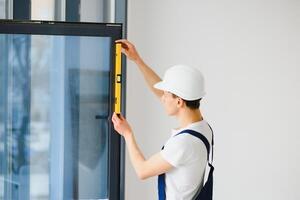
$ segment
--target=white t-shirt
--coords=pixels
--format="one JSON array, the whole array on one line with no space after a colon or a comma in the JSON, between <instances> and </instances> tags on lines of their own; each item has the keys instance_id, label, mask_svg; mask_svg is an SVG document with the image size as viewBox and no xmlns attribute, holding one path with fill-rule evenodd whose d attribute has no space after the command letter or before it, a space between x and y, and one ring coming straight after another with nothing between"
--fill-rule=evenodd
<instances>
[{"instance_id":1,"label":"white t-shirt","mask_svg":"<svg viewBox=\"0 0 300 200\"><path fill-rule=\"evenodd\" d=\"M180 129L172 129L172 134L168 141L165 143L164 148L161 152L162 157L174 167L171 171L167 172L165 176L166 188L166 200L191 200L194 196L200 187L204 186L203 185L204 174L207 163L207 150L203 142L198 138L194 136L187 133L182 134L175 136L178 133L185 129L190 129L199 132L207 138L211 145L212 136L212 132L209 126L205 120L203 120L191 124L184 128Z\"/></svg>"}]
</instances>

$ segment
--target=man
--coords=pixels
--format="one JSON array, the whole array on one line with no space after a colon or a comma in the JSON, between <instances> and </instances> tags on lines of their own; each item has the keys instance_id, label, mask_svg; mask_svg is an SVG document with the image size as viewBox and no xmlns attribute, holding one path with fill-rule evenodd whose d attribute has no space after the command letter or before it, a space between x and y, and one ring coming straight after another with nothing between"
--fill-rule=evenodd
<instances>
[{"instance_id":1,"label":"man","mask_svg":"<svg viewBox=\"0 0 300 200\"><path fill-rule=\"evenodd\" d=\"M117 132L124 137L128 149L131 162L139 178L143 180L153 176L160 176L164 183L163 187L164 199L160 195L159 199L176 200L191 200L203 185L204 174L207 162L207 151L203 142L193 135L187 134L176 135L183 130L190 129L199 132L206 137L210 144L212 140L212 131L209 125L203 118L199 109L200 101L204 95L204 80L202 74L195 68L183 65L176 65L167 70L163 80L148 66L144 62L136 50L133 44L126 40L115 41L122 44L123 52L128 58L136 63L143 75L150 89L161 101L168 115L176 117L179 123L179 128L172 130L171 137L165 144L162 150L148 159L145 159L135 140L134 134L130 126L126 120L122 115L118 116L114 113L112 117L112 121Z\"/></svg>"}]
</instances>

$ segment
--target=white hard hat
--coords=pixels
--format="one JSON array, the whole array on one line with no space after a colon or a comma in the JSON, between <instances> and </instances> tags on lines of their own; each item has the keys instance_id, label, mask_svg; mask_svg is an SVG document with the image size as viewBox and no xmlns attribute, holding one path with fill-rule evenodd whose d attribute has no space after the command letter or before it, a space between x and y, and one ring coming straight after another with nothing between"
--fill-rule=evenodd
<instances>
[{"instance_id":1,"label":"white hard hat","mask_svg":"<svg viewBox=\"0 0 300 200\"><path fill-rule=\"evenodd\" d=\"M172 93L185 100L191 101L200 99L205 95L204 86L204 78L201 72L197 69L196 68L184 65L175 65L167 70L162 81L155 84L154 87L157 89L167 91Z\"/></svg>"}]
</instances>

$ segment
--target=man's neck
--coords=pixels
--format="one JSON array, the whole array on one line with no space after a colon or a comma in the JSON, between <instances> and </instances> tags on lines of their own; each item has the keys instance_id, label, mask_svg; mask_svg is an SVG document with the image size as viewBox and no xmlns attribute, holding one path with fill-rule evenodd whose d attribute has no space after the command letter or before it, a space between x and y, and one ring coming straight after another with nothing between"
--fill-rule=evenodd
<instances>
[{"instance_id":1,"label":"man's neck","mask_svg":"<svg viewBox=\"0 0 300 200\"><path fill-rule=\"evenodd\" d=\"M190 124L203 120L203 118L199 109L192 110L190 109L184 109L186 110L182 110L182 112L178 113L177 118L180 124L180 129L185 127L189 125Z\"/></svg>"}]
</instances>

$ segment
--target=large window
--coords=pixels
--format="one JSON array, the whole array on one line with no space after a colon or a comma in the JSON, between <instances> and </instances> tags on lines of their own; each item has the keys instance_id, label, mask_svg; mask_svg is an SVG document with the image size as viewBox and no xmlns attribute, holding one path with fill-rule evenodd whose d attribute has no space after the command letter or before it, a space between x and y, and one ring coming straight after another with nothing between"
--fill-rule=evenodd
<instances>
[{"instance_id":1,"label":"large window","mask_svg":"<svg viewBox=\"0 0 300 200\"><path fill-rule=\"evenodd\" d=\"M113 129L109 120L113 106L113 92L114 40L121 37L121 29L120 25L100 24L72 24L68 23L46 24L20 24L13 22L0 24L0 80L0 161L0 199L26 200L61 199L117 199L119 188L120 170L120 138L115 134L111 134Z\"/></svg>"},{"instance_id":2,"label":"large window","mask_svg":"<svg viewBox=\"0 0 300 200\"><path fill-rule=\"evenodd\" d=\"M111 110L107 110L111 101L111 90L109 82L111 77L112 52L113 40L116 36L111 36L111 32L100 35L98 28L94 35L89 35L84 27L75 35L70 33L66 34L55 35L55 31L42 32L33 34L28 32L19 34L7 33L0 34L0 200L7 199L89 199L124 199L124 142L113 134L107 118ZM97 0L0 0L0 19L35 20L47 20L81 22L123 23L123 34L119 32L118 37L126 36L126 9L127 0L115 1L105 0L101 1ZM126 77L126 70L123 66L123 76ZM124 101L126 95L123 90L122 96ZM124 87L126 81L122 79Z\"/></svg>"}]
</instances>

